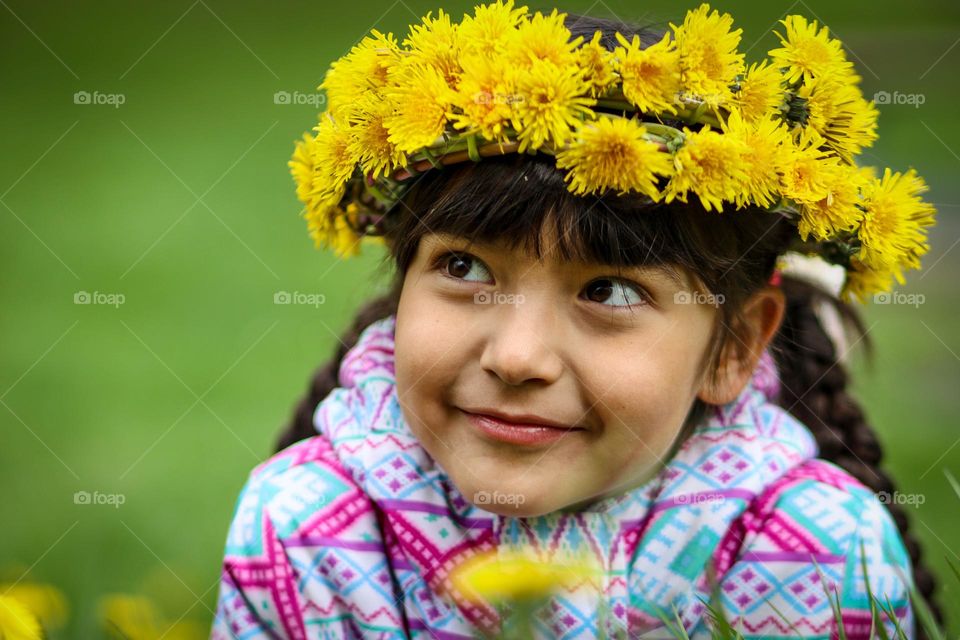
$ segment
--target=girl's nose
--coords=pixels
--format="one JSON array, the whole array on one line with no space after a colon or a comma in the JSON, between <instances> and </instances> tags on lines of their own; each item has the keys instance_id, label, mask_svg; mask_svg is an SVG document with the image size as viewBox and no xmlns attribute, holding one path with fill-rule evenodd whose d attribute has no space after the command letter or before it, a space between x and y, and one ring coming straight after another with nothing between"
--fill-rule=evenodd
<instances>
[{"instance_id":1,"label":"girl's nose","mask_svg":"<svg viewBox=\"0 0 960 640\"><path fill-rule=\"evenodd\" d=\"M551 309L526 302L485 310L491 317L491 325L480 361L482 368L496 375L506 384L516 386L529 382L553 383L561 376L564 367L563 360L554 342L554 320Z\"/></svg>"}]
</instances>

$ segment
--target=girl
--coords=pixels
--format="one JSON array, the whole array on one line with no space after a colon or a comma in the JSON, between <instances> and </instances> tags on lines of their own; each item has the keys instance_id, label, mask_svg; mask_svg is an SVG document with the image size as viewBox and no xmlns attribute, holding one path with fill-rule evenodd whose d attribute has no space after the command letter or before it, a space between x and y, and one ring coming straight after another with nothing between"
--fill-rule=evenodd
<instances>
[{"instance_id":1,"label":"girl","mask_svg":"<svg viewBox=\"0 0 960 640\"><path fill-rule=\"evenodd\" d=\"M584 16L534 14L498 1L453 26L444 12L412 28L404 48L378 31L335 65L327 77L329 116L299 147L292 165L315 238L350 256L362 235L381 237L396 275L391 291L363 307L330 363L319 370L273 457L254 470L239 499L227 544L213 638L465 638L498 629L502 619L492 603L468 597L452 578L456 568L478 553L524 551L548 563L585 552L603 569L601 582L564 587L535 616L538 638L667 637L665 617L693 637L710 637L712 600L744 637L837 637L836 606L847 638L870 637L872 593L892 608L881 624L915 637L911 585L929 600L934 586L899 508L876 497L894 490L880 463L880 444L847 388L839 326L856 330L855 343L867 338L857 315L823 279L794 277L778 269L807 224L808 249L846 266L845 294L865 295L877 274L869 269L870 221L896 187L916 220L929 211L915 196L923 187L916 175L872 177L840 169L870 139L870 124L857 133L850 121L871 116L871 104L846 119L848 135L809 139L816 121L817 75L792 56L802 43L823 46L853 87L856 79L825 32L788 18L775 65L744 69L728 19L702 6L667 33ZM764 168L754 157L773 137L732 147L762 74L773 71L778 95L770 122L795 134L777 140ZM828 163L859 198L857 228L836 223L833 237L821 227L848 194L839 185L805 201L799 187L805 154L820 170ZM583 97L563 97L563 83L540 103L535 85L565 64L592 69L573 76ZM770 169L780 195L801 203L800 216L772 213L775 201L749 172ZM439 136L417 136L415 124L439 104L443 152L416 154ZM661 115L643 119L643 139L620 136L628 107ZM860 234L861 254L839 254L829 240L844 233ZM697 54L725 64L728 81L711 85L709 59L696 75ZM683 83L658 94L649 89L672 63ZM590 170L575 150L608 154ZM542 106L564 101L571 118L551 116ZM449 141L462 128L472 135L459 147Z\"/></svg>"}]
</instances>

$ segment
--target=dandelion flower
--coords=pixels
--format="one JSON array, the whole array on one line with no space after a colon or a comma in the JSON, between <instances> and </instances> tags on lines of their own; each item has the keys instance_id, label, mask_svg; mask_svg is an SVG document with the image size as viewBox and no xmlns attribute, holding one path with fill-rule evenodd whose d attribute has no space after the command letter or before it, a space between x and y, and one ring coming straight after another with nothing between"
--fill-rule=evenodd
<instances>
[{"instance_id":1,"label":"dandelion flower","mask_svg":"<svg viewBox=\"0 0 960 640\"><path fill-rule=\"evenodd\" d=\"M3 638L11 640L40 640L44 637L41 627L36 617L18 600L6 595L0 595L0 632Z\"/></svg>"},{"instance_id":2,"label":"dandelion flower","mask_svg":"<svg viewBox=\"0 0 960 640\"><path fill-rule=\"evenodd\" d=\"M864 204L866 212L858 234L862 244L858 258L865 264L873 268L889 268L893 266L920 269L920 259L930 249L927 240L927 228L935 223L935 208L919 196L929 188L912 168L904 174L891 172L887 167L882 178L871 183L866 191Z\"/></svg>"},{"instance_id":3,"label":"dandelion flower","mask_svg":"<svg viewBox=\"0 0 960 640\"><path fill-rule=\"evenodd\" d=\"M781 190L783 196L801 203L814 203L827 197L840 164L839 158L822 149L824 139L812 129L804 129L797 141L784 146L782 156L778 162L778 170L780 174Z\"/></svg>"},{"instance_id":4,"label":"dandelion flower","mask_svg":"<svg viewBox=\"0 0 960 640\"><path fill-rule=\"evenodd\" d=\"M397 84L385 90L385 96L397 106L396 113L386 116L384 123L389 132L388 140L401 152L412 153L423 147L433 144L444 131L447 120L447 114L452 103L454 94L450 89L443 74L435 67L427 65L406 66L393 77Z\"/></svg>"},{"instance_id":5,"label":"dandelion flower","mask_svg":"<svg viewBox=\"0 0 960 640\"><path fill-rule=\"evenodd\" d=\"M386 86L390 69L400 59L400 49L393 34L384 34L375 29L358 44L353 47L349 53L332 64L320 86L327 93L328 109L335 114L350 106L372 89L377 90Z\"/></svg>"},{"instance_id":6,"label":"dandelion flower","mask_svg":"<svg viewBox=\"0 0 960 640\"><path fill-rule=\"evenodd\" d=\"M557 168L569 169L564 179L570 183L568 188L577 195L602 191L608 188L616 189L620 194L635 191L645 194L655 201L660 197L657 187L657 176L669 176L672 168L669 153L661 152L658 144L645 138L646 129L635 120L616 117L602 117L595 121L583 123L577 132L575 141L565 150L557 154Z\"/></svg>"},{"instance_id":7,"label":"dandelion flower","mask_svg":"<svg viewBox=\"0 0 960 640\"><path fill-rule=\"evenodd\" d=\"M588 85L591 96L596 97L605 92L617 79L614 69L614 54L600 43L604 32L597 30L591 41L581 46L578 51L579 61L579 67L584 71L584 78Z\"/></svg>"},{"instance_id":8,"label":"dandelion flower","mask_svg":"<svg viewBox=\"0 0 960 640\"><path fill-rule=\"evenodd\" d=\"M839 81L848 82L857 79L852 64L848 61L839 41L829 37L829 29L825 26L819 29L817 21L809 22L802 15L791 15L780 21L786 29L786 36L776 33L783 47L769 51L769 56L773 58L779 68L786 68L785 77L788 82L795 83L815 77L831 77Z\"/></svg>"},{"instance_id":9,"label":"dandelion flower","mask_svg":"<svg viewBox=\"0 0 960 640\"><path fill-rule=\"evenodd\" d=\"M521 21L517 30L517 35L508 46L509 56L522 68L528 68L538 60L549 61L560 67L574 67L577 62L576 48L584 41L582 37L571 40L572 35L564 22L565 14L553 9L552 13L546 16L537 11L530 19Z\"/></svg>"},{"instance_id":10,"label":"dandelion flower","mask_svg":"<svg viewBox=\"0 0 960 640\"><path fill-rule=\"evenodd\" d=\"M800 209L801 216L798 225L798 232L804 242L811 235L817 240L830 240L842 233L854 231L863 219L863 211L861 207L860 190L865 183L862 173L854 166L839 162L834 170L826 173L826 194L819 200L802 203Z\"/></svg>"},{"instance_id":11,"label":"dandelion flower","mask_svg":"<svg viewBox=\"0 0 960 640\"><path fill-rule=\"evenodd\" d=\"M891 291L894 279L901 284L905 282L900 269L896 267L885 269L874 269L863 264L854 256L851 260L851 267L847 272L847 278L841 293L841 298L848 302L855 297L860 303L866 302L873 295Z\"/></svg>"},{"instance_id":12,"label":"dandelion flower","mask_svg":"<svg viewBox=\"0 0 960 640\"><path fill-rule=\"evenodd\" d=\"M584 96L586 89L582 78L575 68L561 67L549 61L536 61L530 69L519 73L517 81L517 91L520 99L515 105L520 153L525 152L529 148L537 149L549 140L556 146L563 146L571 136L573 127L580 123L582 118L590 118L593 114L590 108L596 101Z\"/></svg>"},{"instance_id":13,"label":"dandelion flower","mask_svg":"<svg viewBox=\"0 0 960 640\"><path fill-rule=\"evenodd\" d=\"M484 5L477 5L473 16L464 16L458 27L458 36L461 48L466 53L484 53L501 54L515 40L518 26L527 14L527 7L523 6L515 9L513 0L495 2Z\"/></svg>"},{"instance_id":14,"label":"dandelion flower","mask_svg":"<svg viewBox=\"0 0 960 640\"><path fill-rule=\"evenodd\" d=\"M696 194L707 211L714 209L722 212L722 201L735 202L740 195L747 177L744 167L744 157L748 150L744 142L737 137L712 130L708 124L695 133L684 127L685 141L674 156L674 174L665 191L665 201L669 203L675 198L687 203L687 195L691 190Z\"/></svg>"},{"instance_id":15,"label":"dandelion flower","mask_svg":"<svg viewBox=\"0 0 960 640\"><path fill-rule=\"evenodd\" d=\"M321 199L328 199L352 176L358 159L350 150L353 137L347 127L340 125L329 113L321 117L320 122L314 129L316 133L314 149L314 160L316 165L313 181L313 192Z\"/></svg>"},{"instance_id":16,"label":"dandelion flower","mask_svg":"<svg viewBox=\"0 0 960 640\"><path fill-rule=\"evenodd\" d=\"M359 255L362 237L356 230L358 207L355 203L350 203L345 211L338 206L329 207L325 210L306 211L305 217L308 225L308 230L318 249L325 248L333 249L336 255L341 258L346 258Z\"/></svg>"},{"instance_id":17,"label":"dandelion flower","mask_svg":"<svg viewBox=\"0 0 960 640\"><path fill-rule=\"evenodd\" d=\"M450 88L454 88L460 68L458 58L459 50L458 25L451 24L450 15L439 9L437 18L431 18L431 11L426 14L419 25L411 25L409 34L403 43L409 51L401 57L400 65L428 65L436 68L442 75Z\"/></svg>"},{"instance_id":18,"label":"dandelion flower","mask_svg":"<svg viewBox=\"0 0 960 640\"><path fill-rule=\"evenodd\" d=\"M782 145L789 144L790 134L781 121L770 117L753 123L746 121L739 112L732 112L724 126L725 134L734 136L743 142L746 149L742 156L745 180L735 199L738 209L752 202L760 207L768 207L774 203L779 194L779 175L777 169L777 160L782 153Z\"/></svg>"},{"instance_id":19,"label":"dandelion flower","mask_svg":"<svg viewBox=\"0 0 960 640\"><path fill-rule=\"evenodd\" d=\"M351 109L349 126L352 133L347 151L351 157L356 158L366 175L376 178L388 175L392 170L405 164L405 154L390 140L390 133L387 127L387 120L395 114L397 110L393 102L385 98L368 94L359 100Z\"/></svg>"},{"instance_id":20,"label":"dandelion flower","mask_svg":"<svg viewBox=\"0 0 960 640\"><path fill-rule=\"evenodd\" d=\"M639 36L635 35L632 41L628 41L618 32L616 36L621 45L614 51L617 62L617 70L621 78L625 97L643 112L656 112L663 111L675 113L677 97L680 87L680 75L679 56L669 33L665 33L661 41L644 49L641 48Z\"/></svg>"},{"instance_id":21,"label":"dandelion flower","mask_svg":"<svg viewBox=\"0 0 960 640\"><path fill-rule=\"evenodd\" d=\"M733 20L730 14L711 11L708 3L703 3L695 10L688 11L683 22L679 27L671 24L679 56L681 72L681 81L684 91L715 107L730 100L731 94L730 85L743 70L745 56L736 50L741 38L742 29L731 30Z\"/></svg>"},{"instance_id":22,"label":"dandelion flower","mask_svg":"<svg viewBox=\"0 0 960 640\"><path fill-rule=\"evenodd\" d=\"M288 163L290 170L296 184L296 193L299 200L305 204L310 202L312 187L312 183L315 167L315 137L305 132L301 140L296 141L294 152L291 159Z\"/></svg>"},{"instance_id":23,"label":"dandelion flower","mask_svg":"<svg viewBox=\"0 0 960 640\"><path fill-rule=\"evenodd\" d=\"M806 123L824 137L828 145L848 161L865 147L869 147L877 137L876 130L878 112L874 105L866 101L857 86L839 82L830 78L816 77L804 82L795 94L804 101L807 114Z\"/></svg>"},{"instance_id":24,"label":"dandelion flower","mask_svg":"<svg viewBox=\"0 0 960 640\"><path fill-rule=\"evenodd\" d=\"M582 583L596 585L602 570L592 561L576 559L548 562L540 561L530 554L519 551L504 551L477 554L453 570L451 580L456 588L468 596L492 602L519 602L543 599L560 589L574 587Z\"/></svg>"},{"instance_id":25,"label":"dandelion flower","mask_svg":"<svg viewBox=\"0 0 960 640\"><path fill-rule=\"evenodd\" d=\"M463 71L455 94L452 99L454 107L458 109L448 115L457 129L478 130L489 140L504 140L506 136L506 129L514 115L513 105L518 101L515 86L516 70L508 66L502 58L477 54L464 57L461 61Z\"/></svg>"},{"instance_id":26,"label":"dandelion flower","mask_svg":"<svg viewBox=\"0 0 960 640\"><path fill-rule=\"evenodd\" d=\"M749 122L756 122L778 112L785 99L785 93L782 85L783 79L779 70L770 64L769 60L764 60L761 64L753 63L747 70L738 90L733 97L733 102L745 120Z\"/></svg>"}]
</instances>

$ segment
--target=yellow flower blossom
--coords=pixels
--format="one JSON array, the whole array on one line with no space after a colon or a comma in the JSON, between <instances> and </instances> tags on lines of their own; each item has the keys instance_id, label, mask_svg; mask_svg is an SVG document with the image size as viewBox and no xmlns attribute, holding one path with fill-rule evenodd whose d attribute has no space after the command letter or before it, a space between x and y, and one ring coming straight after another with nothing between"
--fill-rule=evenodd
<instances>
[{"instance_id":1,"label":"yellow flower blossom","mask_svg":"<svg viewBox=\"0 0 960 640\"><path fill-rule=\"evenodd\" d=\"M405 165L405 155L390 138L390 132L387 127L387 120L397 112L396 105L385 97L367 94L351 107L349 125L352 134L346 151L357 160L366 175L376 178L387 175L397 168Z\"/></svg>"},{"instance_id":2,"label":"yellow flower blossom","mask_svg":"<svg viewBox=\"0 0 960 640\"><path fill-rule=\"evenodd\" d=\"M605 92L618 79L614 69L614 54L601 44L602 31L597 30L591 41L581 46L578 52L579 59L578 63L584 74L584 78L588 85L591 96L596 97Z\"/></svg>"},{"instance_id":3,"label":"yellow flower blossom","mask_svg":"<svg viewBox=\"0 0 960 640\"><path fill-rule=\"evenodd\" d=\"M411 25L409 35L404 39L403 45L409 49L401 56L400 65L428 65L436 68L442 74L450 89L455 88L457 77L460 71L458 25L451 24L450 15L440 9L436 18L431 18L431 11L426 14L419 25Z\"/></svg>"},{"instance_id":4,"label":"yellow flower blossom","mask_svg":"<svg viewBox=\"0 0 960 640\"><path fill-rule=\"evenodd\" d=\"M597 121L583 123L577 132L576 138L569 148L557 154L556 161L558 168L569 169L564 179L570 183L568 188L577 195L600 192L608 188L617 190L620 195L633 190L645 194L655 201L660 197L657 187L658 176L669 176L672 170L670 154L660 150L659 145L646 138L646 129L635 120L616 117L600 117Z\"/></svg>"},{"instance_id":5,"label":"yellow flower blossom","mask_svg":"<svg viewBox=\"0 0 960 640\"><path fill-rule=\"evenodd\" d=\"M397 63L400 57L400 49L393 34L384 34L375 29L345 55L332 64L319 88L323 89L327 92L328 109L337 116L342 108L348 108L356 101L367 94L371 89L378 90L386 86L390 68Z\"/></svg>"},{"instance_id":6,"label":"yellow flower blossom","mask_svg":"<svg viewBox=\"0 0 960 640\"><path fill-rule=\"evenodd\" d=\"M338 206L306 212L305 217L308 224L308 230L315 243L315 247L319 249L331 248L339 258L347 258L361 254L360 246L362 237L356 230L358 207L355 203L350 203L345 211Z\"/></svg>"},{"instance_id":7,"label":"yellow flower blossom","mask_svg":"<svg viewBox=\"0 0 960 640\"><path fill-rule=\"evenodd\" d=\"M905 281L900 268L896 267L885 269L876 269L868 267L854 257L851 260L851 267L847 273L847 278L840 296L845 301L851 301L855 298L862 303L867 302L873 295L892 291L894 279L902 285Z\"/></svg>"},{"instance_id":8,"label":"yellow flower blossom","mask_svg":"<svg viewBox=\"0 0 960 640\"><path fill-rule=\"evenodd\" d=\"M781 121L770 117L756 122L747 122L739 112L732 112L724 125L725 134L733 136L742 141L746 149L742 156L742 166L746 177L734 200L739 208L751 203L767 208L774 203L779 195L779 175L777 169L777 161L782 153L782 146L790 142L790 133Z\"/></svg>"},{"instance_id":9,"label":"yellow flower blossom","mask_svg":"<svg viewBox=\"0 0 960 640\"><path fill-rule=\"evenodd\" d=\"M688 11L682 24L678 26L671 24L679 56L681 75L681 83L685 92L714 107L729 101L732 97L730 87L737 76L743 72L745 56L737 51L743 29L731 30L733 19L728 13L711 12L708 3L703 3L697 9Z\"/></svg>"},{"instance_id":10,"label":"yellow flower blossom","mask_svg":"<svg viewBox=\"0 0 960 640\"><path fill-rule=\"evenodd\" d=\"M527 6L515 8L513 0L499 1L483 5L477 5L473 16L465 15L458 27L458 34L461 50L465 53L501 54L515 41L518 26L527 13Z\"/></svg>"},{"instance_id":11,"label":"yellow flower blossom","mask_svg":"<svg viewBox=\"0 0 960 640\"><path fill-rule=\"evenodd\" d=\"M778 68L786 68L785 77L788 82L794 83L814 77L831 77L842 82L850 82L858 79L838 40L830 38L828 27L818 28L817 20L810 22L802 15L791 15L780 21L786 29L784 36L775 31L783 47L769 51L768 55L772 58Z\"/></svg>"},{"instance_id":12,"label":"yellow flower blossom","mask_svg":"<svg viewBox=\"0 0 960 640\"><path fill-rule=\"evenodd\" d=\"M553 558L551 562L540 561L529 553L511 551L478 553L456 568L451 575L451 580L455 587L468 597L479 601L500 602L517 602L537 600L547 597L559 589L572 588L584 583L598 587L601 571L594 561L576 558L561 560Z\"/></svg>"},{"instance_id":13,"label":"yellow flower blossom","mask_svg":"<svg viewBox=\"0 0 960 640\"><path fill-rule=\"evenodd\" d=\"M824 139L812 129L803 130L796 141L783 147L783 152L778 163L778 170L780 174L781 192L785 197L801 203L812 204L828 196L830 188L840 170L840 159L821 148L825 143Z\"/></svg>"},{"instance_id":14,"label":"yellow flower blossom","mask_svg":"<svg viewBox=\"0 0 960 640\"><path fill-rule=\"evenodd\" d=\"M616 36L621 45L614 50L618 72L621 78L625 97L642 111L652 113L663 111L672 113L676 112L677 97L680 90L680 68L678 51L668 32L664 35L661 41L642 50L639 36L635 35L631 42L618 32Z\"/></svg>"},{"instance_id":15,"label":"yellow flower blossom","mask_svg":"<svg viewBox=\"0 0 960 640\"><path fill-rule=\"evenodd\" d=\"M827 77L816 77L804 82L797 91L797 96L805 101L807 113L807 125L812 127L823 136L829 146L849 162L857 154L865 147L869 147L877 137L876 128L878 113L874 105L864 99L858 86L839 82Z\"/></svg>"},{"instance_id":16,"label":"yellow flower blossom","mask_svg":"<svg viewBox=\"0 0 960 640\"><path fill-rule=\"evenodd\" d=\"M722 201L734 202L739 198L747 178L744 166L744 157L748 150L742 139L713 130L707 125L696 133L684 127L685 141L674 157L674 174L664 193L666 202L672 202L675 198L687 203L688 193L692 191L700 200L704 209L722 211Z\"/></svg>"},{"instance_id":17,"label":"yellow flower blossom","mask_svg":"<svg viewBox=\"0 0 960 640\"><path fill-rule=\"evenodd\" d=\"M315 167L315 137L306 132L300 140L296 141L294 152L288 164L296 185L296 193L299 200L305 204L309 204L311 199L312 183Z\"/></svg>"},{"instance_id":18,"label":"yellow flower blossom","mask_svg":"<svg viewBox=\"0 0 960 640\"><path fill-rule=\"evenodd\" d=\"M549 140L556 146L563 146L572 135L572 129L580 123L582 118L590 118L594 115L590 108L596 101L584 96L587 88L576 68L558 66L551 61L537 60L530 69L518 73L516 86L519 99L514 106L520 143L519 152L523 153L530 148L537 149Z\"/></svg>"},{"instance_id":19,"label":"yellow flower blossom","mask_svg":"<svg viewBox=\"0 0 960 640\"><path fill-rule=\"evenodd\" d=\"M539 11L535 13L528 19L522 20L518 26L516 38L508 45L508 55L520 68L528 68L537 61L549 61L560 67L575 67L577 60L576 48L583 42L582 36L572 40L572 35L564 22L565 14L553 9L552 13L545 16Z\"/></svg>"},{"instance_id":20,"label":"yellow flower blossom","mask_svg":"<svg viewBox=\"0 0 960 640\"><path fill-rule=\"evenodd\" d=\"M779 112L780 106L784 103L786 95L782 85L783 79L781 74L777 68L770 64L769 60L765 60L761 63L752 63L747 70L737 92L733 95L733 103L747 122L754 122L764 119L771 115Z\"/></svg>"},{"instance_id":21,"label":"yellow flower blossom","mask_svg":"<svg viewBox=\"0 0 960 640\"><path fill-rule=\"evenodd\" d=\"M7 640L39 640L43 639L43 633L39 622L34 614L30 612L25 605L18 600L8 595L0 595L0 638Z\"/></svg>"},{"instance_id":22,"label":"yellow flower blossom","mask_svg":"<svg viewBox=\"0 0 960 640\"><path fill-rule=\"evenodd\" d=\"M322 200L330 199L340 192L342 185L352 176L358 158L350 149L353 138L347 127L340 124L327 113L321 116L320 122L314 129L316 133L314 148L314 159L316 168L313 174L312 193L315 198Z\"/></svg>"},{"instance_id":23,"label":"yellow flower blossom","mask_svg":"<svg viewBox=\"0 0 960 640\"><path fill-rule=\"evenodd\" d=\"M871 183L865 192L864 204L866 211L859 232L862 245L858 258L867 266L880 269L895 267L920 269L920 258L928 252L927 228L935 224L935 207L921 199L920 195L929 189L912 168L904 174L893 172L887 167L882 178Z\"/></svg>"},{"instance_id":24,"label":"yellow flower blossom","mask_svg":"<svg viewBox=\"0 0 960 640\"><path fill-rule=\"evenodd\" d=\"M389 133L388 140L401 152L411 154L423 147L432 145L443 132L447 123L447 115L455 95L450 89L443 74L436 67L428 65L406 65L391 77L396 82L385 90L385 95L397 108L396 112L386 117L384 123Z\"/></svg>"},{"instance_id":25,"label":"yellow flower blossom","mask_svg":"<svg viewBox=\"0 0 960 640\"><path fill-rule=\"evenodd\" d=\"M811 235L817 240L830 240L845 232L849 233L857 228L864 216L861 206L860 189L865 183L865 179L857 167L843 163L837 163L834 170L826 173L825 185L827 190L825 196L818 200L801 203L800 210L801 215L798 225L798 232L804 242Z\"/></svg>"},{"instance_id":26,"label":"yellow flower blossom","mask_svg":"<svg viewBox=\"0 0 960 640\"><path fill-rule=\"evenodd\" d=\"M463 70L453 102L458 110L448 115L455 128L471 131L479 130L486 139L493 140L505 140L506 129L514 116L514 105L519 99L515 87L516 70L509 66L503 58L478 54L463 57L461 63Z\"/></svg>"}]
</instances>

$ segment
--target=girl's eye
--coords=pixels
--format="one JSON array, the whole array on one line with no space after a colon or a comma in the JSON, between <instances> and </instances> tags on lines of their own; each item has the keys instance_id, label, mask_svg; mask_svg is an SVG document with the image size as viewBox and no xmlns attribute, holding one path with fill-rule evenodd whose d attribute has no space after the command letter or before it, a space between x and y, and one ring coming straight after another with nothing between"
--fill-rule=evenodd
<instances>
[{"instance_id":1,"label":"girl's eye","mask_svg":"<svg viewBox=\"0 0 960 640\"><path fill-rule=\"evenodd\" d=\"M610 306L622 306L627 307L646 303L646 297L636 286L621 280L604 278L596 280L587 285L585 289L585 295L589 300L603 304L613 301Z\"/></svg>"},{"instance_id":2,"label":"girl's eye","mask_svg":"<svg viewBox=\"0 0 960 640\"><path fill-rule=\"evenodd\" d=\"M451 253L446 256L441 258L442 265L448 275L455 278L473 282L489 282L491 279L489 271L485 265L479 260L467 254L457 254Z\"/></svg>"}]
</instances>

